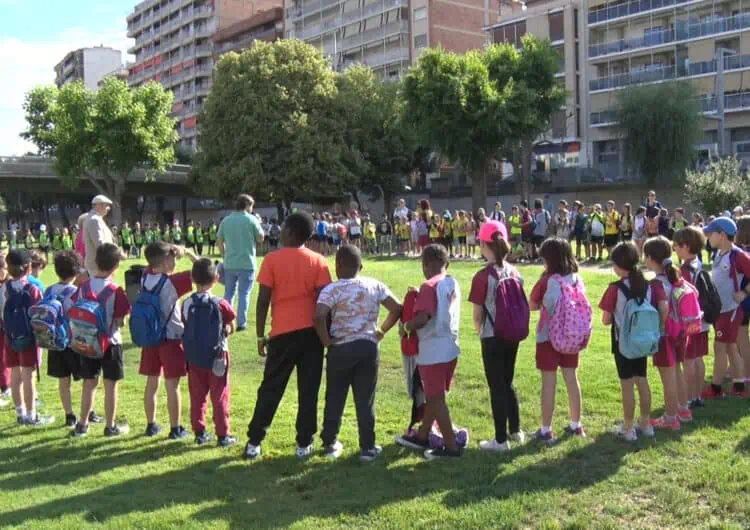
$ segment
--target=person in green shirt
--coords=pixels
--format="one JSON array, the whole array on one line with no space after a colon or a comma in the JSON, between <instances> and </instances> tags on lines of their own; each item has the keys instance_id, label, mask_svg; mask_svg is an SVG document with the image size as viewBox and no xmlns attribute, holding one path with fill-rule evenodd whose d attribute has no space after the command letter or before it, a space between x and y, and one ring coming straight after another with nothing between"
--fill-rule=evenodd
<instances>
[{"instance_id":1,"label":"person in green shirt","mask_svg":"<svg viewBox=\"0 0 750 530\"><path fill-rule=\"evenodd\" d=\"M182 244L183 238L182 228L181 228L179 223L176 219L173 224L172 233L172 243L178 245Z\"/></svg>"},{"instance_id":2,"label":"person in green shirt","mask_svg":"<svg viewBox=\"0 0 750 530\"><path fill-rule=\"evenodd\" d=\"M39 245L39 249L44 253L49 262L50 240L46 225L42 224L39 228L39 237L38 241Z\"/></svg>"},{"instance_id":3,"label":"person in green shirt","mask_svg":"<svg viewBox=\"0 0 750 530\"><path fill-rule=\"evenodd\" d=\"M146 224L145 227L144 237L145 239L145 244L148 245L155 241L155 235L153 230L152 229L150 224Z\"/></svg>"},{"instance_id":4,"label":"person in green shirt","mask_svg":"<svg viewBox=\"0 0 750 530\"><path fill-rule=\"evenodd\" d=\"M9 240L10 245L10 249L12 250L17 248L17 231L15 230L11 230Z\"/></svg>"},{"instance_id":5,"label":"person in green shirt","mask_svg":"<svg viewBox=\"0 0 750 530\"><path fill-rule=\"evenodd\" d=\"M120 232L120 235L122 243L122 247L125 253L125 255L129 257L131 252L132 246L132 231L127 221L125 221Z\"/></svg>"},{"instance_id":6,"label":"person in green shirt","mask_svg":"<svg viewBox=\"0 0 750 530\"><path fill-rule=\"evenodd\" d=\"M68 228L63 228L62 233L62 247L64 251L72 250L73 246L73 239L70 232Z\"/></svg>"},{"instance_id":7,"label":"person in green shirt","mask_svg":"<svg viewBox=\"0 0 750 530\"><path fill-rule=\"evenodd\" d=\"M218 228L216 224L213 219L210 222L208 229L208 240L209 244L208 253L210 255L214 255L218 231Z\"/></svg>"},{"instance_id":8,"label":"person in green shirt","mask_svg":"<svg viewBox=\"0 0 750 530\"><path fill-rule=\"evenodd\" d=\"M37 248L38 244L32 233L31 229L27 229L24 240L24 246L26 250L29 250Z\"/></svg>"},{"instance_id":9,"label":"person in green shirt","mask_svg":"<svg viewBox=\"0 0 750 530\"><path fill-rule=\"evenodd\" d=\"M168 243L172 243L172 234L169 225L165 225L163 230L162 233L162 240Z\"/></svg>"},{"instance_id":10,"label":"person in green shirt","mask_svg":"<svg viewBox=\"0 0 750 530\"><path fill-rule=\"evenodd\" d=\"M53 235L51 244L53 252L58 252L62 250L62 237L60 228L55 228Z\"/></svg>"},{"instance_id":11,"label":"person in green shirt","mask_svg":"<svg viewBox=\"0 0 750 530\"><path fill-rule=\"evenodd\" d=\"M144 245L144 234L142 230L140 222L136 222L133 235L134 247L134 252L136 257L140 259L143 245Z\"/></svg>"},{"instance_id":12,"label":"person in green shirt","mask_svg":"<svg viewBox=\"0 0 750 530\"><path fill-rule=\"evenodd\" d=\"M205 236L203 230L202 225L199 221L195 227L195 243L197 252L199 256L202 256L204 241Z\"/></svg>"},{"instance_id":13,"label":"person in green shirt","mask_svg":"<svg viewBox=\"0 0 750 530\"><path fill-rule=\"evenodd\" d=\"M195 240L195 228L192 220L189 220L186 230L186 247L190 249L194 249L196 241Z\"/></svg>"}]
</instances>

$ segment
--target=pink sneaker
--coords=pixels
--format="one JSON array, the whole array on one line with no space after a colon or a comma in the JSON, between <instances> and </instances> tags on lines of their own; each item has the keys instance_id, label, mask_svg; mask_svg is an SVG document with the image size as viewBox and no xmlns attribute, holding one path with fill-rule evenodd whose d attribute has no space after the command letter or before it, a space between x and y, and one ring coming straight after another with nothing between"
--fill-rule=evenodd
<instances>
[{"instance_id":1,"label":"pink sneaker","mask_svg":"<svg viewBox=\"0 0 750 530\"><path fill-rule=\"evenodd\" d=\"M682 423L688 423L693 421L693 417L692 412L690 409L682 409L678 411L678 420Z\"/></svg>"},{"instance_id":2,"label":"pink sneaker","mask_svg":"<svg viewBox=\"0 0 750 530\"><path fill-rule=\"evenodd\" d=\"M650 425L655 428L662 429L666 429L676 431L680 430L680 422L677 416L673 420L669 422L666 421L664 416L654 419L650 419Z\"/></svg>"}]
</instances>

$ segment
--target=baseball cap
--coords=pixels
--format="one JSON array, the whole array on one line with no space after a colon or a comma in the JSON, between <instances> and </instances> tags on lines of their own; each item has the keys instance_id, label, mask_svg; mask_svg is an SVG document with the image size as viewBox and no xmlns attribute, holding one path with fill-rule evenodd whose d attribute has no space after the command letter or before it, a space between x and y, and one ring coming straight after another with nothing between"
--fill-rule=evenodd
<instances>
[{"instance_id":1,"label":"baseball cap","mask_svg":"<svg viewBox=\"0 0 750 530\"><path fill-rule=\"evenodd\" d=\"M107 197L101 194L94 197L91 202L92 205L101 204L111 205L113 204L111 200Z\"/></svg>"},{"instance_id":2,"label":"baseball cap","mask_svg":"<svg viewBox=\"0 0 750 530\"><path fill-rule=\"evenodd\" d=\"M504 224L498 221L490 221L483 223L478 233L479 240L487 243L491 243L495 234L499 232L502 239L507 240L507 230Z\"/></svg>"},{"instance_id":3,"label":"baseball cap","mask_svg":"<svg viewBox=\"0 0 750 530\"><path fill-rule=\"evenodd\" d=\"M719 217L710 223L704 229L704 233L707 235L716 232L722 232L730 236L734 236L737 231L737 227L735 222L731 218L723 217Z\"/></svg>"}]
</instances>

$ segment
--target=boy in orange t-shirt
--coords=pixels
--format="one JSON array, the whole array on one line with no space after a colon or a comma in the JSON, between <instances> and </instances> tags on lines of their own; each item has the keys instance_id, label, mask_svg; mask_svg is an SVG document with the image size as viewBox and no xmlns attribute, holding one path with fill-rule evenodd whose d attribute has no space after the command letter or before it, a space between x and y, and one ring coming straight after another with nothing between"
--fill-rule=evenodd
<instances>
[{"instance_id":1,"label":"boy in orange t-shirt","mask_svg":"<svg viewBox=\"0 0 750 530\"><path fill-rule=\"evenodd\" d=\"M323 346L314 328L313 319L317 297L322 288L332 282L326 258L304 247L314 230L314 221L308 213L298 212L287 217L281 229L281 240L283 248L266 256L258 274L259 293L256 310L256 326L259 356L267 358L262 382L259 388L254 413L248 429L248 440L244 453L245 459L256 460L261 454L260 446L271 424L293 370L297 368L299 403L296 422L297 430L297 458L306 458L313 453L313 437L317 429L317 404L323 364ZM264 334L269 305L271 309L271 330L269 339Z\"/></svg>"}]
</instances>

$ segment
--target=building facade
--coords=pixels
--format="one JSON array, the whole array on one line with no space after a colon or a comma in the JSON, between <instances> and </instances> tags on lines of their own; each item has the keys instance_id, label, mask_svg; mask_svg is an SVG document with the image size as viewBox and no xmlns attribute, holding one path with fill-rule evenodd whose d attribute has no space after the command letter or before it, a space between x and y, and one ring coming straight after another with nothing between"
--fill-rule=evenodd
<instances>
[{"instance_id":1,"label":"building facade","mask_svg":"<svg viewBox=\"0 0 750 530\"><path fill-rule=\"evenodd\" d=\"M83 48L69 52L55 67L56 78L55 82L58 87L76 81L82 81L87 89L96 90L100 81L114 70L121 68L122 62L122 55L120 51L107 47Z\"/></svg>"},{"instance_id":2,"label":"building facade","mask_svg":"<svg viewBox=\"0 0 750 530\"><path fill-rule=\"evenodd\" d=\"M240 52L250 47L255 41L260 40L272 42L283 37L283 8L277 7L258 12L252 16L237 22L219 31L213 36L214 56L215 61L223 54L231 51Z\"/></svg>"}]
</instances>

